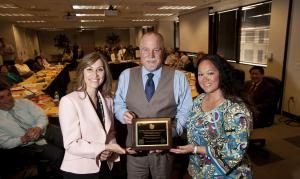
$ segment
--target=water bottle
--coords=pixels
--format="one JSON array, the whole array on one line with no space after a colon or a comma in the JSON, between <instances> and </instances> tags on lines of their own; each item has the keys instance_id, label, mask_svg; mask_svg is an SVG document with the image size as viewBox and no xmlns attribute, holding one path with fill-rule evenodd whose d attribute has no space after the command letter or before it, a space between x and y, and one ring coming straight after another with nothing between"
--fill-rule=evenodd
<instances>
[{"instance_id":1,"label":"water bottle","mask_svg":"<svg viewBox=\"0 0 300 179\"><path fill-rule=\"evenodd\" d=\"M59 102L59 95L58 91L55 91L54 96L54 100L53 100L56 106L58 106Z\"/></svg>"}]
</instances>

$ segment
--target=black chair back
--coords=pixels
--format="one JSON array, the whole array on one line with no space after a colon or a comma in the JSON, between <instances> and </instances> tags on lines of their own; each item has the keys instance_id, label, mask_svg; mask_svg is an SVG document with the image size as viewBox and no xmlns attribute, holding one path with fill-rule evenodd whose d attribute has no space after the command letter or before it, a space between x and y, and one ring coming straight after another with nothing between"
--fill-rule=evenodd
<instances>
[{"instance_id":1,"label":"black chair back","mask_svg":"<svg viewBox=\"0 0 300 179\"><path fill-rule=\"evenodd\" d=\"M272 108L275 116L276 112L278 114L280 114L281 110L280 108L279 110L279 106L283 88L282 86L282 82L278 79L273 77L266 76L265 75L264 80L268 81L274 88L275 92L275 94Z\"/></svg>"},{"instance_id":2,"label":"black chair back","mask_svg":"<svg viewBox=\"0 0 300 179\"><path fill-rule=\"evenodd\" d=\"M29 70L36 71L34 69L34 65L35 61L33 59L29 59L24 63L31 69Z\"/></svg>"}]
</instances>

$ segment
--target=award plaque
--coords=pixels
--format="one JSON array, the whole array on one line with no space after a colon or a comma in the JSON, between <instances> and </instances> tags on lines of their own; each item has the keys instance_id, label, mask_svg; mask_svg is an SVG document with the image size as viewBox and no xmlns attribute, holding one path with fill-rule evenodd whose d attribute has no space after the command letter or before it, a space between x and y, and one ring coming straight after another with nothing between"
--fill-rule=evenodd
<instances>
[{"instance_id":1,"label":"award plaque","mask_svg":"<svg viewBox=\"0 0 300 179\"><path fill-rule=\"evenodd\" d=\"M137 119L133 119L132 126L132 148L136 150L166 150L171 148L172 144L172 136L171 119L169 118L135 118Z\"/></svg>"}]
</instances>

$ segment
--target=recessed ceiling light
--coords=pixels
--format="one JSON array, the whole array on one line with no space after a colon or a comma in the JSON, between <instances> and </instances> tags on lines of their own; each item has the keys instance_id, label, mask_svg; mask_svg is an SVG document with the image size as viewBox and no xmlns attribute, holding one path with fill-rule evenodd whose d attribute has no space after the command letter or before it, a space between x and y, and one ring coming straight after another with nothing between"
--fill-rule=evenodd
<instances>
[{"instance_id":1,"label":"recessed ceiling light","mask_svg":"<svg viewBox=\"0 0 300 179\"><path fill-rule=\"evenodd\" d=\"M98 28L83 28L79 30L83 31L93 31L97 29Z\"/></svg>"},{"instance_id":2,"label":"recessed ceiling light","mask_svg":"<svg viewBox=\"0 0 300 179\"><path fill-rule=\"evenodd\" d=\"M52 28L44 27L39 29L41 29L41 30L54 31L62 31L64 29Z\"/></svg>"},{"instance_id":3,"label":"recessed ceiling light","mask_svg":"<svg viewBox=\"0 0 300 179\"><path fill-rule=\"evenodd\" d=\"M0 13L0 16L34 16L32 14L24 13L26 14L20 13Z\"/></svg>"},{"instance_id":4,"label":"recessed ceiling light","mask_svg":"<svg viewBox=\"0 0 300 179\"><path fill-rule=\"evenodd\" d=\"M80 16L81 17L86 16L84 17L98 16L105 16L105 14L86 14L76 13L76 16Z\"/></svg>"},{"instance_id":5,"label":"recessed ceiling light","mask_svg":"<svg viewBox=\"0 0 300 179\"><path fill-rule=\"evenodd\" d=\"M97 29L99 27L97 26L81 26L78 28L85 29Z\"/></svg>"},{"instance_id":6,"label":"recessed ceiling light","mask_svg":"<svg viewBox=\"0 0 300 179\"><path fill-rule=\"evenodd\" d=\"M23 20L25 21L17 21L17 23L43 23L47 22L43 20L36 20L38 21L32 20L33 21L27 20Z\"/></svg>"},{"instance_id":7,"label":"recessed ceiling light","mask_svg":"<svg viewBox=\"0 0 300 179\"><path fill-rule=\"evenodd\" d=\"M142 26L142 28L147 29L148 28L152 28L152 26Z\"/></svg>"},{"instance_id":8,"label":"recessed ceiling light","mask_svg":"<svg viewBox=\"0 0 300 179\"><path fill-rule=\"evenodd\" d=\"M134 19L131 21L136 22L141 22L154 21L154 19Z\"/></svg>"},{"instance_id":9,"label":"recessed ceiling light","mask_svg":"<svg viewBox=\"0 0 300 179\"><path fill-rule=\"evenodd\" d=\"M104 22L104 20L81 20L79 21L84 23L87 22Z\"/></svg>"},{"instance_id":10,"label":"recessed ceiling light","mask_svg":"<svg viewBox=\"0 0 300 179\"><path fill-rule=\"evenodd\" d=\"M157 9L164 10L170 10L168 9L175 10L187 10L195 8L197 6L163 6Z\"/></svg>"},{"instance_id":11,"label":"recessed ceiling light","mask_svg":"<svg viewBox=\"0 0 300 179\"><path fill-rule=\"evenodd\" d=\"M144 16L171 16L174 14L168 13L148 13L144 14Z\"/></svg>"},{"instance_id":12,"label":"recessed ceiling light","mask_svg":"<svg viewBox=\"0 0 300 179\"><path fill-rule=\"evenodd\" d=\"M6 9L7 8L19 8L13 4L0 4L0 8Z\"/></svg>"}]
</instances>

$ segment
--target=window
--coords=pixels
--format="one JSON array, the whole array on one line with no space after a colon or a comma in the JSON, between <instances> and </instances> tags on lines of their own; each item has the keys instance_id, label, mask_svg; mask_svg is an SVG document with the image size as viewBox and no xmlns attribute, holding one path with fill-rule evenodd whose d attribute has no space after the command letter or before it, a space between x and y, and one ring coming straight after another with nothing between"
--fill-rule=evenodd
<instances>
[{"instance_id":1,"label":"window","mask_svg":"<svg viewBox=\"0 0 300 179\"><path fill-rule=\"evenodd\" d=\"M243 7L241 10L241 39L243 39L245 34L247 39L241 41L240 46L240 62L250 63L263 65L267 65L267 59L262 55L268 53L269 45L269 40L268 36L270 23L271 9L271 2L264 2L266 3L261 3L253 5ZM252 49L254 54L252 59L248 58L242 58L245 56L242 56L243 51L248 51L248 49Z\"/></svg>"},{"instance_id":2,"label":"window","mask_svg":"<svg viewBox=\"0 0 300 179\"><path fill-rule=\"evenodd\" d=\"M254 41L255 36L255 32L253 31L244 31L245 33L242 32L242 34L245 34L245 42L248 43L253 43ZM243 38L243 35L242 36Z\"/></svg>"},{"instance_id":3,"label":"window","mask_svg":"<svg viewBox=\"0 0 300 179\"><path fill-rule=\"evenodd\" d=\"M259 43L264 43L264 41L265 31L259 31L258 37Z\"/></svg>"},{"instance_id":4,"label":"window","mask_svg":"<svg viewBox=\"0 0 300 179\"><path fill-rule=\"evenodd\" d=\"M209 33L210 40L209 51L212 53L217 53L224 56L225 59L230 60L241 63L253 64L266 66L267 64L266 54L268 54L269 46L269 31L271 11L271 0L266 2L260 3L220 12L215 12L210 14L209 23Z\"/></svg>"},{"instance_id":5,"label":"window","mask_svg":"<svg viewBox=\"0 0 300 179\"><path fill-rule=\"evenodd\" d=\"M223 56L227 59L236 59L236 52L235 47L237 42L236 35L237 37L236 23L237 13L237 9L236 9L228 11L222 12L218 14L218 19L217 24L218 22L218 29L217 33L218 38L217 43L217 53Z\"/></svg>"},{"instance_id":6,"label":"window","mask_svg":"<svg viewBox=\"0 0 300 179\"><path fill-rule=\"evenodd\" d=\"M262 62L264 58L264 51L262 50L258 50L257 55L257 61L258 63L262 63Z\"/></svg>"},{"instance_id":7,"label":"window","mask_svg":"<svg viewBox=\"0 0 300 179\"><path fill-rule=\"evenodd\" d=\"M253 58L253 54L254 54L252 49L246 49L242 52L244 52L244 56L243 54L245 60L247 61L251 61Z\"/></svg>"}]
</instances>

